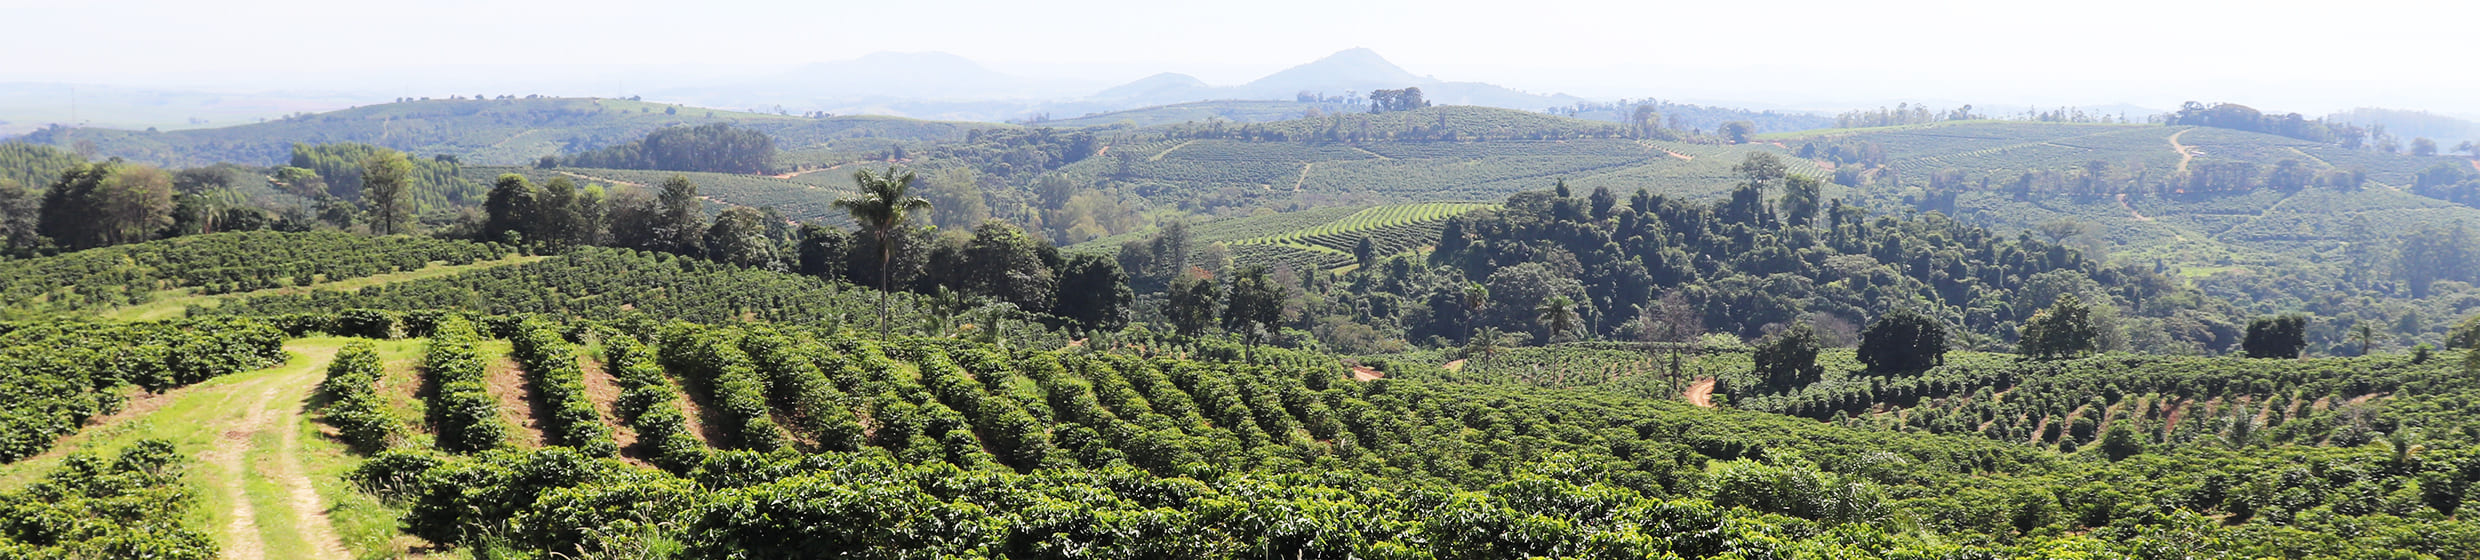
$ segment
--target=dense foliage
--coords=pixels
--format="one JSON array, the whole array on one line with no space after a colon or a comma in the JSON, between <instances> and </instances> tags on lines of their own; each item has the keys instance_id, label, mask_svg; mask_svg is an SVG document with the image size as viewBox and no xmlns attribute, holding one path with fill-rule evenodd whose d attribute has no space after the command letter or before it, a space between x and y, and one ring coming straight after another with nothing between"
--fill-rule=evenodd
<instances>
[{"instance_id":1,"label":"dense foliage","mask_svg":"<svg viewBox=\"0 0 2480 560\"><path fill-rule=\"evenodd\" d=\"M155 393L223 375L265 367L282 361L282 331L248 319L214 319L130 324L95 324L55 321L0 324L0 462L10 462L48 450L58 438L75 432L92 418L119 410L131 385Z\"/></svg>"},{"instance_id":2,"label":"dense foliage","mask_svg":"<svg viewBox=\"0 0 2480 560\"><path fill-rule=\"evenodd\" d=\"M2422 452L2405 446L2310 448L2291 443L2239 452L2214 441L2129 436L2065 458L2017 444L1824 424L1758 413L1707 410L1589 390L1554 391L1424 380L1449 373L1413 363L1383 362L1388 379L1354 382L1328 357L1259 348L1245 360L1230 346L1196 345L1197 358L1142 357L1129 348L1004 353L985 345L926 339L875 341L834 334L672 325L661 338L676 372L710 388L691 398L742 411L730 447L747 446L756 425L769 451L699 451L685 435L661 472L558 448L372 462L359 478L415 481L394 491L413 504L406 526L431 541L505 553L587 549L657 557L893 557L919 552L1023 559L1078 554L1231 558L1358 555L1404 558L1468 558L1554 555L1706 558L1752 553L1880 558L1966 555L2003 558L2134 557L2169 549L2210 556L2346 557L2356 549L2398 550L2413 558L2462 558L2480 531L2452 518L2480 464L2457 440ZM651 352L623 337L612 346L636 370ZM1967 358L1922 375L1979 364Z\"/></svg>"},{"instance_id":3,"label":"dense foliage","mask_svg":"<svg viewBox=\"0 0 2480 560\"><path fill-rule=\"evenodd\" d=\"M141 558L175 560L206 560L218 557L218 548L210 536L183 523L197 501L190 487L180 484L182 456L171 443L160 440L143 440L129 445L108 461L90 454L73 454L40 481L0 496L0 557L36 559L67 558Z\"/></svg>"},{"instance_id":4,"label":"dense foliage","mask_svg":"<svg viewBox=\"0 0 2480 560\"><path fill-rule=\"evenodd\" d=\"M501 258L510 251L504 246L414 237L374 237L335 232L298 233L236 232L186 237L37 258L0 262L0 292L17 312L74 312L149 302L159 291L186 288L210 294L308 285L421 268L431 263L462 264Z\"/></svg>"},{"instance_id":5,"label":"dense foliage","mask_svg":"<svg viewBox=\"0 0 2480 560\"><path fill-rule=\"evenodd\" d=\"M754 174L767 172L773 167L776 150L775 139L761 132L734 127L724 122L703 125L668 127L649 132L644 138L598 150L557 158L557 164L575 167L740 173Z\"/></svg>"},{"instance_id":6,"label":"dense foliage","mask_svg":"<svg viewBox=\"0 0 2480 560\"><path fill-rule=\"evenodd\" d=\"M392 445L392 440L400 435L400 420L389 415L376 386L384 374L384 367L375 349L369 343L356 341L339 350L329 366L317 393L321 401L317 406L325 422L338 428L341 439L354 447L369 451L384 450Z\"/></svg>"}]
</instances>

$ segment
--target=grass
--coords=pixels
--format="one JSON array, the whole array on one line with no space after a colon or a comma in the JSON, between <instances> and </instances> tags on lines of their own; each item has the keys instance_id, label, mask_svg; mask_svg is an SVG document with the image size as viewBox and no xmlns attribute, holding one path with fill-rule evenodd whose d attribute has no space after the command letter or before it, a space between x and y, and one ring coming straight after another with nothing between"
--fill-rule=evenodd
<instances>
[{"instance_id":1,"label":"grass","mask_svg":"<svg viewBox=\"0 0 2480 560\"><path fill-rule=\"evenodd\" d=\"M118 321L151 321L181 317L192 306L212 307L228 299L272 295L307 293L313 291L351 291L367 287L428 278L454 275L481 269L539 261L549 257L513 255L499 260L478 262L464 265L449 265L436 261L420 269L320 283L305 287L299 286L210 295L197 294L195 287L158 291L145 303L100 311L96 316L103 319Z\"/></svg>"}]
</instances>

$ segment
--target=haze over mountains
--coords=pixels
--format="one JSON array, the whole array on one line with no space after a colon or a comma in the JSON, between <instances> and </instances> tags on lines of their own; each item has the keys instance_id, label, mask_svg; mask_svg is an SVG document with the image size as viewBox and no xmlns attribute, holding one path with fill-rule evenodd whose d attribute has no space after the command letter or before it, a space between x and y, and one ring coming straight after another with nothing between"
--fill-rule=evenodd
<instances>
[{"instance_id":1,"label":"haze over mountains","mask_svg":"<svg viewBox=\"0 0 2480 560\"><path fill-rule=\"evenodd\" d=\"M507 66L450 66L421 69L392 82L357 73L328 74L326 81L270 79L271 91L234 86L108 85L0 81L0 137L19 135L56 123L136 130L208 128L259 122L294 113L319 112L408 98L484 95L619 96L713 108L780 114L871 114L954 121L1011 122L1073 118L1133 109L1215 100L1292 100L1304 94L1334 99L1364 96L1371 90L1420 87L1429 101L1443 105L1472 105L1535 111L1609 99L1519 89L1498 84L1447 79L1408 71L1370 48L1352 48L1239 83L1219 85L1186 73L1162 72L1125 82L1004 72L968 58L944 52L875 52L854 59L808 63L788 68L734 65L554 67L518 72ZM2058 107L1985 100L1923 99L1850 101L1840 104L1780 104L1741 99L1685 99L1710 106L1828 115L1838 111L1910 103L1935 107L1974 105L1980 113L2005 118ZM2459 116L2418 110L2362 109L2334 115L2340 120L2453 142L2480 140L2480 124ZM2117 116L2137 121L2173 109L2110 101L2078 107L2089 114ZM1655 89L1632 95L1632 99L1675 98ZM382 90L397 82L427 85Z\"/></svg>"}]
</instances>

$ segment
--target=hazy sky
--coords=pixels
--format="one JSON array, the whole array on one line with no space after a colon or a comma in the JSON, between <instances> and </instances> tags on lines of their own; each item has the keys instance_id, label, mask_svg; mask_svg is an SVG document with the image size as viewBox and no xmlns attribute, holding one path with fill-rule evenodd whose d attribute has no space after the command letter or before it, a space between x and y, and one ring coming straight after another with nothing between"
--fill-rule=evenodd
<instances>
[{"instance_id":1,"label":"hazy sky","mask_svg":"<svg viewBox=\"0 0 2480 560\"><path fill-rule=\"evenodd\" d=\"M851 2L445 0L429 2L355 2L276 0L0 0L0 81L71 81L114 84L425 91L435 82L543 79L576 86L575 94L607 94L655 66L678 72L756 72L883 51L946 51L1010 73L1076 78L1104 84L1171 70L1230 85L1350 47L1370 47L1417 74L1598 98L1649 97L1817 107L1907 99L1983 104L2134 104L2166 108L2183 99L2239 101L2270 109L2315 112L2370 105L2480 114L2480 77L2465 61L2480 48L2480 11L2459 2L2076 1L2072 2L1851 1L1365 2L1258 0L1247 2L922 0Z\"/></svg>"}]
</instances>

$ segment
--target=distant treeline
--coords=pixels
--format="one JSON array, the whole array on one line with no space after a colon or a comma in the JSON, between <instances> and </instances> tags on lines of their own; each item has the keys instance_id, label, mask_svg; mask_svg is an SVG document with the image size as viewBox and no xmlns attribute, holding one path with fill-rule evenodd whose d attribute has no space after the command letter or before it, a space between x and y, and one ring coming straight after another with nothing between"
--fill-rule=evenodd
<instances>
[{"instance_id":1,"label":"distant treeline","mask_svg":"<svg viewBox=\"0 0 2480 560\"><path fill-rule=\"evenodd\" d=\"M761 132L737 128L721 122L693 127L681 126L658 129L640 139L598 150L570 155L564 158L544 157L545 166L562 165L576 167L758 174L769 172L773 166L776 148L774 139Z\"/></svg>"}]
</instances>

